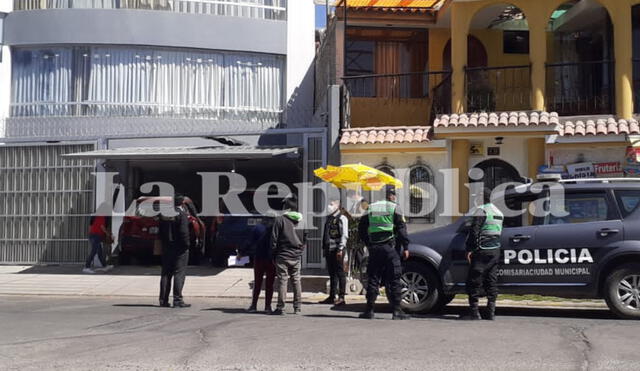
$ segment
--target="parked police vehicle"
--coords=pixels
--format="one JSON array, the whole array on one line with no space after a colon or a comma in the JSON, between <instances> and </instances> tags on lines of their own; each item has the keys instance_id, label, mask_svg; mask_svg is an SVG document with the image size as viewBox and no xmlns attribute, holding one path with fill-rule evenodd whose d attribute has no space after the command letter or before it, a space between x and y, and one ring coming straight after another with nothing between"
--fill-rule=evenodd
<instances>
[{"instance_id":1,"label":"parked police vehicle","mask_svg":"<svg viewBox=\"0 0 640 371\"><path fill-rule=\"evenodd\" d=\"M502 237L502 249L499 273L500 294L535 294L571 298L604 298L611 311L623 318L640 319L640 181L596 179L547 183L536 183L512 187L503 193L504 199L501 208L527 211L519 215L506 217ZM464 217L445 227L412 234L410 249L411 257L404 266L403 281L403 309L414 312L427 312L442 308L452 300L455 294L464 293L468 265L465 253L466 233ZM536 207L550 209L555 198L563 212L535 212ZM562 197L553 194L556 189L563 189Z\"/></svg>"}]
</instances>

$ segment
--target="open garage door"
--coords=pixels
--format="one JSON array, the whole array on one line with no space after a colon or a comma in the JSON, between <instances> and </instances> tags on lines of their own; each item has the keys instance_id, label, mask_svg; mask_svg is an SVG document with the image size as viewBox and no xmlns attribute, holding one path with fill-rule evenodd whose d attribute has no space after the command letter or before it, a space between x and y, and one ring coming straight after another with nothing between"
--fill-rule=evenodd
<instances>
[{"instance_id":1,"label":"open garage door","mask_svg":"<svg viewBox=\"0 0 640 371\"><path fill-rule=\"evenodd\" d=\"M43 145L0 145L0 263L76 263L84 261L88 252L86 237L90 215L94 209L94 183L92 173L95 168L94 160L78 159L69 160L62 158L63 154L93 150L95 144L47 144Z\"/></svg>"}]
</instances>

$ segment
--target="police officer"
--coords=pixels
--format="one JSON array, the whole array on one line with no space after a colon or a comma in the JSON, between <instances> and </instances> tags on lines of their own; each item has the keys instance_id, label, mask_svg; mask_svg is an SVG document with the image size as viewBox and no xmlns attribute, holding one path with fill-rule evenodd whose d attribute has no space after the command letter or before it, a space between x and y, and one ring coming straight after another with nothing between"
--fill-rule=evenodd
<instances>
[{"instance_id":1,"label":"police officer","mask_svg":"<svg viewBox=\"0 0 640 371\"><path fill-rule=\"evenodd\" d=\"M396 202L396 193L394 187L386 187L386 200L373 203L369 207L367 215L361 218L359 226L359 235L369 250L369 261L367 269L368 276L367 291L367 310L358 317L368 319L374 319L374 305L379 292L380 280L384 281L389 301L393 308L393 320L403 320L411 318L401 310L401 276L402 272L401 259L407 260L409 256L408 245L409 241L404 216L398 212Z\"/></svg>"},{"instance_id":2,"label":"police officer","mask_svg":"<svg viewBox=\"0 0 640 371\"><path fill-rule=\"evenodd\" d=\"M169 295L173 281L173 308L186 308L191 306L183 301L182 290L184 285L189 256L190 239L188 213L184 205L184 196L177 196L174 198L173 211L160 216L159 230L163 248L162 267L160 290L160 307L169 307Z\"/></svg>"},{"instance_id":3,"label":"police officer","mask_svg":"<svg viewBox=\"0 0 640 371\"><path fill-rule=\"evenodd\" d=\"M483 287L488 300L486 319L495 320L496 301L498 294L497 283L502 231L504 215L491 201L491 190L484 188L482 196L482 204L474 208L467 220L469 231L467 239L467 259L470 264L467 277L466 288L469 298L469 313L461 318L471 320L481 320L478 303Z\"/></svg>"}]
</instances>

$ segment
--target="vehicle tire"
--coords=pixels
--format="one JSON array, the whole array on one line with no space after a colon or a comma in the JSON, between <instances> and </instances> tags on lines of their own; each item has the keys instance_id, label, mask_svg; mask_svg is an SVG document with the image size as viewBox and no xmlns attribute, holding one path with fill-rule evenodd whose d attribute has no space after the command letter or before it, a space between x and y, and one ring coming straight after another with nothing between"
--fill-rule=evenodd
<instances>
[{"instance_id":1,"label":"vehicle tire","mask_svg":"<svg viewBox=\"0 0 640 371\"><path fill-rule=\"evenodd\" d=\"M121 265L130 265L131 261L129 253L121 252L120 253L118 256L118 264Z\"/></svg>"},{"instance_id":2,"label":"vehicle tire","mask_svg":"<svg viewBox=\"0 0 640 371\"><path fill-rule=\"evenodd\" d=\"M636 263L622 265L612 271L606 279L604 286L604 294L605 300L610 310L620 318L629 319L640 319L640 264Z\"/></svg>"},{"instance_id":3,"label":"vehicle tire","mask_svg":"<svg viewBox=\"0 0 640 371\"><path fill-rule=\"evenodd\" d=\"M402 278L402 308L410 312L419 313L425 313L433 310L438 302L439 294L441 290L439 280L435 272L428 266L424 263L416 261L409 261L404 266Z\"/></svg>"},{"instance_id":4,"label":"vehicle tire","mask_svg":"<svg viewBox=\"0 0 640 371\"><path fill-rule=\"evenodd\" d=\"M434 312L440 312L455 298L455 294L452 294L446 295L441 292L439 292L439 297L437 302L432 310Z\"/></svg>"}]
</instances>

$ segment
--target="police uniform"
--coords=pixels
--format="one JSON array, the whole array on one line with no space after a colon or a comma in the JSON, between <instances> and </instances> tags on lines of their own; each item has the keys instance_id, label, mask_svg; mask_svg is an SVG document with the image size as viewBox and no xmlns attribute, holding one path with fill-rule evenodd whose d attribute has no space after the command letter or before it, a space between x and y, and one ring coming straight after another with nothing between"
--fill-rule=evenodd
<instances>
[{"instance_id":1,"label":"police uniform","mask_svg":"<svg viewBox=\"0 0 640 371\"><path fill-rule=\"evenodd\" d=\"M401 311L401 277L402 273L401 254L408 249L409 242L404 217L398 213L396 204L390 201L380 201L369 205L368 214L361 219L359 226L359 233L360 237L369 249L369 261L367 269L368 278L367 289L367 310L359 317L364 318L373 318L373 308L378 295L381 281L383 281L386 288L388 299L393 308L393 319L405 319L409 317Z\"/></svg>"},{"instance_id":2,"label":"police uniform","mask_svg":"<svg viewBox=\"0 0 640 371\"><path fill-rule=\"evenodd\" d=\"M467 241L467 251L471 253L470 263L466 285L466 290L469 297L470 314L465 319L480 319L478 305L479 298L483 288L488 300L488 319L494 319L495 311L495 304L498 294L497 283L502 231L504 216L498 208L490 202L476 208L471 217L471 228Z\"/></svg>"}]
</instances>

